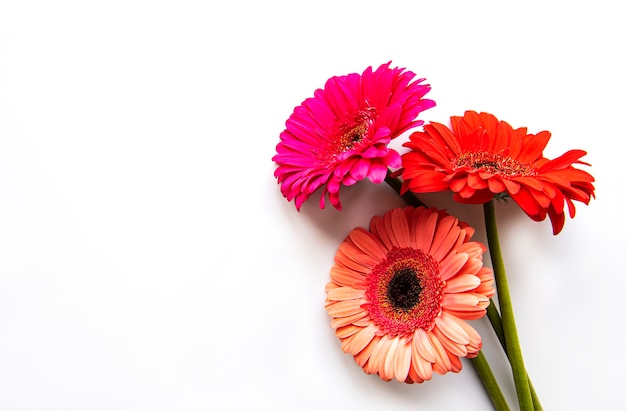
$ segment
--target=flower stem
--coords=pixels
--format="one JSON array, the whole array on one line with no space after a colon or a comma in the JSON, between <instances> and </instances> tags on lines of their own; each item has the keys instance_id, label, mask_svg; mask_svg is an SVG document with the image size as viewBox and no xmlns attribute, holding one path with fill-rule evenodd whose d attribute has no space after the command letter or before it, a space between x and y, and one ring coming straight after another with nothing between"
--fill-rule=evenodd
<instances>
[{"instance_id":1,"label":"flower stem","mask_svg":"<svg viewBox=\"0 0 626 411\"><path fill-rule=\"evenodd\" d=\"M477 357L470 359L470 361L479 375L488 394L494 406L497 411L509 411L510 409L495 378L489 365L482 351L479 351Z\"/></svg>"},{"instance_id":2,"label":"flower stem","mask_svg":"<svg viewBox=\"0 0 626 411\"><path fill-rule=\"evenodd\" d=\"M511 300L504 264L499 242L496 220L494 199L487 203L485 203L483 208L488 242L494 273L498 298L500 305L502 326L507 354L512 368L519 406L521 411L529 411L534 410L532 398L527 374L524 365Z\"/></svg>"},{"instance_id":3,"label":"flower stem","mask_svg":"<svg viewBox=\"0 0 626 411\"><path fill-rule=\"evenodd\" d=\"M420 201L410 190L405 193L401 195L401 181L397 178L391 176L391 170L388 170L385 180L386 183L393 188L396 193L402 197L409 205L417 207L426 205Z\"/></svg>"},{"instance_id":4,"label":"flower stem","mask_svg":"<svg viewBox=\"0 0 626 411\"><path fill-rule=\"evenodd\" d=\"M492 327L496 334L504 351L508 357L508 352L505 341L504 336L502 325L502 321L499 313L495 305L496 303L490 298L490 303L487 309L487 317L492 326Z\"/></svg>"},{"instance_id":5,"label":"flower stem","mask_svg":"<svg viewBox=\"0 0 626 411\"><path fill-rule=\"evenodd\" d=\"M490 300L490 304L487 309L487 316L493 328L504 351L509 359L509 354L506 346L501 318L495 306L495 302L492 300ZM532 383L529 376L528 378L528 382L533 403L534 409L536 411L542 411L543 409L537 394Z\"/></svg>"}]
</instances>

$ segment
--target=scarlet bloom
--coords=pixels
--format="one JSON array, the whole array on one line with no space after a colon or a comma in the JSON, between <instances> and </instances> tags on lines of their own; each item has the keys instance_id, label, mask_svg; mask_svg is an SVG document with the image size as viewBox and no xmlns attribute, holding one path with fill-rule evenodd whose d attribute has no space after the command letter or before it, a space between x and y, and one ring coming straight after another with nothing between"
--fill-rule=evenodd
<instances>
[{"instance_id":1,"label":"scarlet bloom","mask_svg":"<svg viewBox=\"0 0 626 411\"><path fill-rule=\"evenodd\" d=\"M356 362L369 374L377 374L385 381L393 379L408 383L420 383L432 378L433 373L459 372L462 367L459 357L475 357L483 345L480 336L466 321L482 318L494 292L492 270L483 266L482 257L486 246L470 240L475 230L445 212L433 209L407 207L394 209L381 216L372 217L369 231L362 228L352 230L338 249L330 274L331 280L326 287L327 297L325 308L332 319L331 324L340 340L343 351L354 356Z\"/></svg>"},{"instance_id":2,"label":"scarlet bloom","mask_svg":"<svg viewBox=\"0 0 626 411\"><path fill-rule=\"evenodd\" d=\"M527 128L513 129L507 122L497 120L492 114L467 111L463 117L451 117L452 130L442 124L433 122L424 126L424 132L414 132L404 146L412 150L402 155L402 192L410 191L422 193L450 190L454 192L454 200L463 203L481 204L491 201L495 195L511 197L529 217L536 221L542 221L549 215L555 236L562 230L565 220L564 208L566 203L572 219L575 214L574 200L589 204L591 197L595 196L592 176L587 172L574 168L573 164L590 165L579 160L587 153L581 150L572 150L551 161L544 157L543 150L552 135L546 130L535 135L527 133Z\"/></svg>"},{"instance_id":3,"label":"scarlet bloom","mask_svg":"<svg viewBox=\"0 0 626 411\"><path fill-rule=\"evenodd\" d=\"M341 209L339 190L341 185L349 186L367 177L374 183L382 183L389 167L398 168L401 164L400 154L386 146L392 139L411 128L422 125L423 121L415 120L419 113L435 105L434 101L422 98L430 91L430 86L421 84L425 79L414 80L415 73L399 68L390 68L388 63L381 66L374 72L371 66L360 75L355 73L344 76L332 77L326 83L324 89L318 89L312 98L307 99L297 107L286 122L286 128L281 134L273 160L278 166L274 174L281 186L281 193L290 201L294 200L297 210L319 188L323 186L320 207L324 209L326 193L333 207Z\"/></svg>"}]
</instances>

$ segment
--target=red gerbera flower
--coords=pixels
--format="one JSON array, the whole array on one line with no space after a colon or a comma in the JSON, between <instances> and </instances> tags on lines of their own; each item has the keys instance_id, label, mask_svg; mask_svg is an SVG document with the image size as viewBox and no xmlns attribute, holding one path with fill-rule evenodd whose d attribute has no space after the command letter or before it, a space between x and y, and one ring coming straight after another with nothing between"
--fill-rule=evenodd
<instances>
[{"instance_id":1,"label":"red gerbera flower","mask_svg":"<svg viewBox=\"0 0 626 411\"><path fill-rule=\"evenodd\" d=\"M272 158L278 166L275 172L282 193L289 201L293 200L298 211L303 203L314 191L323 186L320 208L324 208L326 193L333 207L340 209L339 190L341 185L349 186L367 177L374 183L382 183L389 167L398 168L401 164L400 154L386 146L391 140L411 128L424 124L416 119L419 113L435 105L434 101L422 98L430 91L430 86L422 84L424 78L413 81L415 74L400 68L390 68L388 63L380 66L375 72L370 66L360 75L355 73L343 76L329 78L323 89L318 89L312 98L307 99L297 107L286 122L286 128L280 135L281 142L276 147L277 154Z\"/></svg>"},{"instance_id":2,"label":"red gerbera flower","mask_svg":"<svg viewBox=\"0 0 626 411\"><path fill-rule=\"evenodd\" d=\"M377 374L384 380L394 379L408 383L419 383L431 379L433 373L459 372L462 367L460 357L475 358L482 346L480 335L465 321L483 317L494 293L492 269L483 266L482 257L486 247L480 243L469 241L475 230L445 212L434 209L406 207L392 210L371 220L369 231L362 228L353 229L340 246L330 273L331 281L326 285L327 297L325 307L332 320L331 325L340 339L342 350L354 356L356 362L369 374Z\"/></svg>"},{"instance_id":3,"label":"red gerbera flower","mask_svg":"<svg viewBox=\"0 0 626 411\"><path fill-rule=\"evenodd\" d=\"M421 193L449 190L453 191L455 200L462 203L482 204L492 200L495 195L510 196L526 214L536 221L542 221L549 215L555 236L562 230L565 220L564 207L567 202L570 218L575 216L574 200L587 204L594 195L593 177L587 172L574 168L573 164L588 164L578 160L587 153L581 150L572 150L551 161L542 155L551 135L547 130L534 135L528 134L526 128L513 129L507 122L497 120L492 114L467 111L463 117L451 117L452 130L442 124L433 122L424 126L424 132L414 132L404 146L412 150L402 155L402 192L410 191Z\"/></svg>"}]
</instances>

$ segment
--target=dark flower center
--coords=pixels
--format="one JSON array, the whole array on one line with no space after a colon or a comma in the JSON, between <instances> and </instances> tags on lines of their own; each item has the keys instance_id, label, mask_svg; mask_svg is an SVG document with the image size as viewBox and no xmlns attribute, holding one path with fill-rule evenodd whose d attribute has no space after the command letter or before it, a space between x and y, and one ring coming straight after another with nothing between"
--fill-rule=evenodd
<instances>
[{"instance_id":1,"label":"dark flower center","mask_svg":"<svg viewBox=\"0 0 626 411\"><path fill-rule=\"evenodd\" d=\"M374 123L377 116L376 108L368 107L354 114L346 116L342 118L338 118L333 126L327 147L320 154L320 158L324 161L334 161L337 156L345 152L349 151L366 141L370 132L370 128Z\"/></svg>"},{"instance_id":2,"label":"dark flower center","mask_svg":"<svg viewBox=\"0 0 626 411\"><path fill-rule=\"evenodd\" d=\"M387 291L387 297L394 309L405 311L412 309L420 300L422 289L420 282L415 272L409 268L402 268L394 274L393 278L390 280Z\"/></svg>"},{"instance_id":3,"label":"dark flower center","mask_svg":"<svg viewBox=\"0 0 626 411\"><path fill-rule=\"evenodd\" d=\"M459 155L456 160L455 167L467 167L487 173L502 175L510 177L515 177L533 174L533 170L526 165L510 157L505 156L487 151L479 151L475 152L466 152Z\"/></svg>"},{"instance_id":4,"label":"dark flower center","mask_svg":"<svg viewBox=\"0 0 626 411\"><path fill-rule=\"evenodd\" d=\"M432 257L421 250L408 247L402 248L393 247L387 254L386 258L373 268L371 273L366 277L367 287L365 296L368 301L365 305L371 318L384 333L392 336L399 335L409 336L417 327L429 331L434 325L434 321L441 311L444 283L439 277L439 264Z\"/></svg>"},{"instance_id":5,"label":"dark flower center","mask_svg":"<svg viewBox=\"0 0 626 411\"><path fill-rule=\"evenodd\" d=\"M349 125L345 125L341 128L339 132L339 146L342 151L348 150L361 141L367 135L369 126L367 122L364 121L353 126Z\"/></svg>"}]
</instances>

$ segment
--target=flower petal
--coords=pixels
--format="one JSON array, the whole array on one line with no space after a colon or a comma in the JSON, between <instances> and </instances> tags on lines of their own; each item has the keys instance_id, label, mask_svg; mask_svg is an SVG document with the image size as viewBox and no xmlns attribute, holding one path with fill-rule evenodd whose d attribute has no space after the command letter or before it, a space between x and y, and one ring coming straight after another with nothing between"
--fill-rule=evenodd
<instances>
[{"instance_id":1,"label":"flower petal","mask_svg":"<svg viewBox=\"0 0 626 411\"><path fill-rule=\"evenodd\" d=\"M479 286L481 282L477 276L468 274L462 274L449 279L446 283L444 289L446 293L457 293L472 290Z\"/></svg>"}]
</instances>

